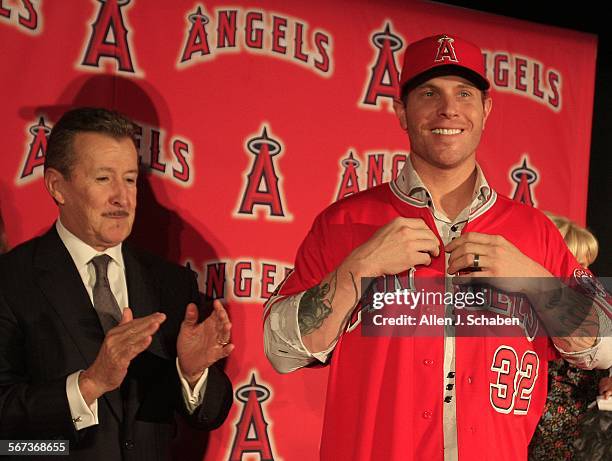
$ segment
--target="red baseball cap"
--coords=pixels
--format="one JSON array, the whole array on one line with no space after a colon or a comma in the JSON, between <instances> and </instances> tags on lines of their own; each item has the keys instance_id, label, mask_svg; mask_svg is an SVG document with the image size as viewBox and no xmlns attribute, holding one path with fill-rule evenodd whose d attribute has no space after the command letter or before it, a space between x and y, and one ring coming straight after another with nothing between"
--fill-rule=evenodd
<instances>
[{"instance_id":1,"label":"red baseball cap","mask_svg":"<svg viewBox=\"0 0 612 461\"><path fill-rule=\"evenodd\" d=\"M481 90L486 90L490 88L490 84L486 77L483 55L479 47L474 44L459 37L445 34L437 34L412 43L406 48L400 82L400 97L407 91L436 76L451 75L458 75L469 80Z\"/></svg>"}]
</instances>

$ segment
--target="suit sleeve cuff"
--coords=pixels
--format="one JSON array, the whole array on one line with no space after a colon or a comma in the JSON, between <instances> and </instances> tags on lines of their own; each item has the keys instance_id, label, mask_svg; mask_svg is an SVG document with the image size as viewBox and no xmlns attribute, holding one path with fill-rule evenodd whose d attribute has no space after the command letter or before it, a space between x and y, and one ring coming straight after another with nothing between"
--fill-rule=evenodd
<instances>
[{"instance_id":1,"label":"suit sleeve cuff","mask_svg":"<svg viewBox=\"0 0 612 461\"><path fill-rule=\"evenodd\" d=\"M74 426L77 431L84 429L91 426L99 424L98 415L98 404L96 399L89 407L84 400L80 391L78 384L79 377L82 371L81 370L69 375L66 380L66 391L71 415Z\"/></svg>"},{"instance_id":2,"label":"suit sleeve cuff","mask_svg":"<svg viewBox=\"0 0 612 461\"><path fill-rule=\"evenodd\" d=\"M193 414L197 407L201 405L205 394L208 375L208 369L204 370L202 375L192 390L189 384L185 378L179 365L178 356L176 359L176 368L181 384L182 397L189 414Z\"/></svg>"}]
</instances>

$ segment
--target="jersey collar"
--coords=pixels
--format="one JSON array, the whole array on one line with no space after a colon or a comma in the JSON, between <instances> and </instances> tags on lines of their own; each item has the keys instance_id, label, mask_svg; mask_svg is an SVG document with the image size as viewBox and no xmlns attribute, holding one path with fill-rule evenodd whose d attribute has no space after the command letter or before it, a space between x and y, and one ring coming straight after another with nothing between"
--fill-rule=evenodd
<instances>
[{"instance_id":1,"label":"jersey collar","mask_svg":"<svg viewBox=\"0 0 612 461\"><path fill-rule=\"evenodd\" d=\"M403 201L417 207L428 207L436 214L441 214L435 208L429 191L413 167L410 155L408 155L405 164L397 178L390 183L391 189L398 198ZM477 173L475 185L468 213L470 221L480 215L490 207L495 200L496 194L489 185L480 166L476 163L476 171Z\"/></svg>"}]
</instances>

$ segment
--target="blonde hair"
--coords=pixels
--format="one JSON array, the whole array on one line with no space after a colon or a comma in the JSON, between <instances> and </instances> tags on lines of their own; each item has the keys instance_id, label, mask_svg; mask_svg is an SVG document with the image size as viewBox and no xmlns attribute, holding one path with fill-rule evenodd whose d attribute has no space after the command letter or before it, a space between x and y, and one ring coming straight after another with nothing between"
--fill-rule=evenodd
<instances>
[{"instance_id":1,"label":"blonde hair","mask_svg":"<svg viewBox=\"0 0 612 461\"><path fill-rule=\"evenodd\" d=\"M549 212L544 212L553 222L559 230L567 245L570 251L583 267L587 267L594 262L597 257L599 248L598 242L594 235L587 229L579 225L565 217L555 215Z\"/></svg>"}]
</instances>

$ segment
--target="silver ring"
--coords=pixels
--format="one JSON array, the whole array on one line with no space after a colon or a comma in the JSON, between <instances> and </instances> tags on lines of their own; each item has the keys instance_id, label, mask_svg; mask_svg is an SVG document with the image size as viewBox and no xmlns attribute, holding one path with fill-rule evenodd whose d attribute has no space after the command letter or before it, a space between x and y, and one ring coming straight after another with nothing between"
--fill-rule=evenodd
<instances>
[{"instance_id":1,"label":"silver ring","mask_svg":"<svg viewBox=\"0 0 612 461\"><path fill-rule=\"evenodd\" d=\"M480 255L478 254L474 254L473 267L475 268L479 268L479 261Z\"/></svg>"}]
</instances>

